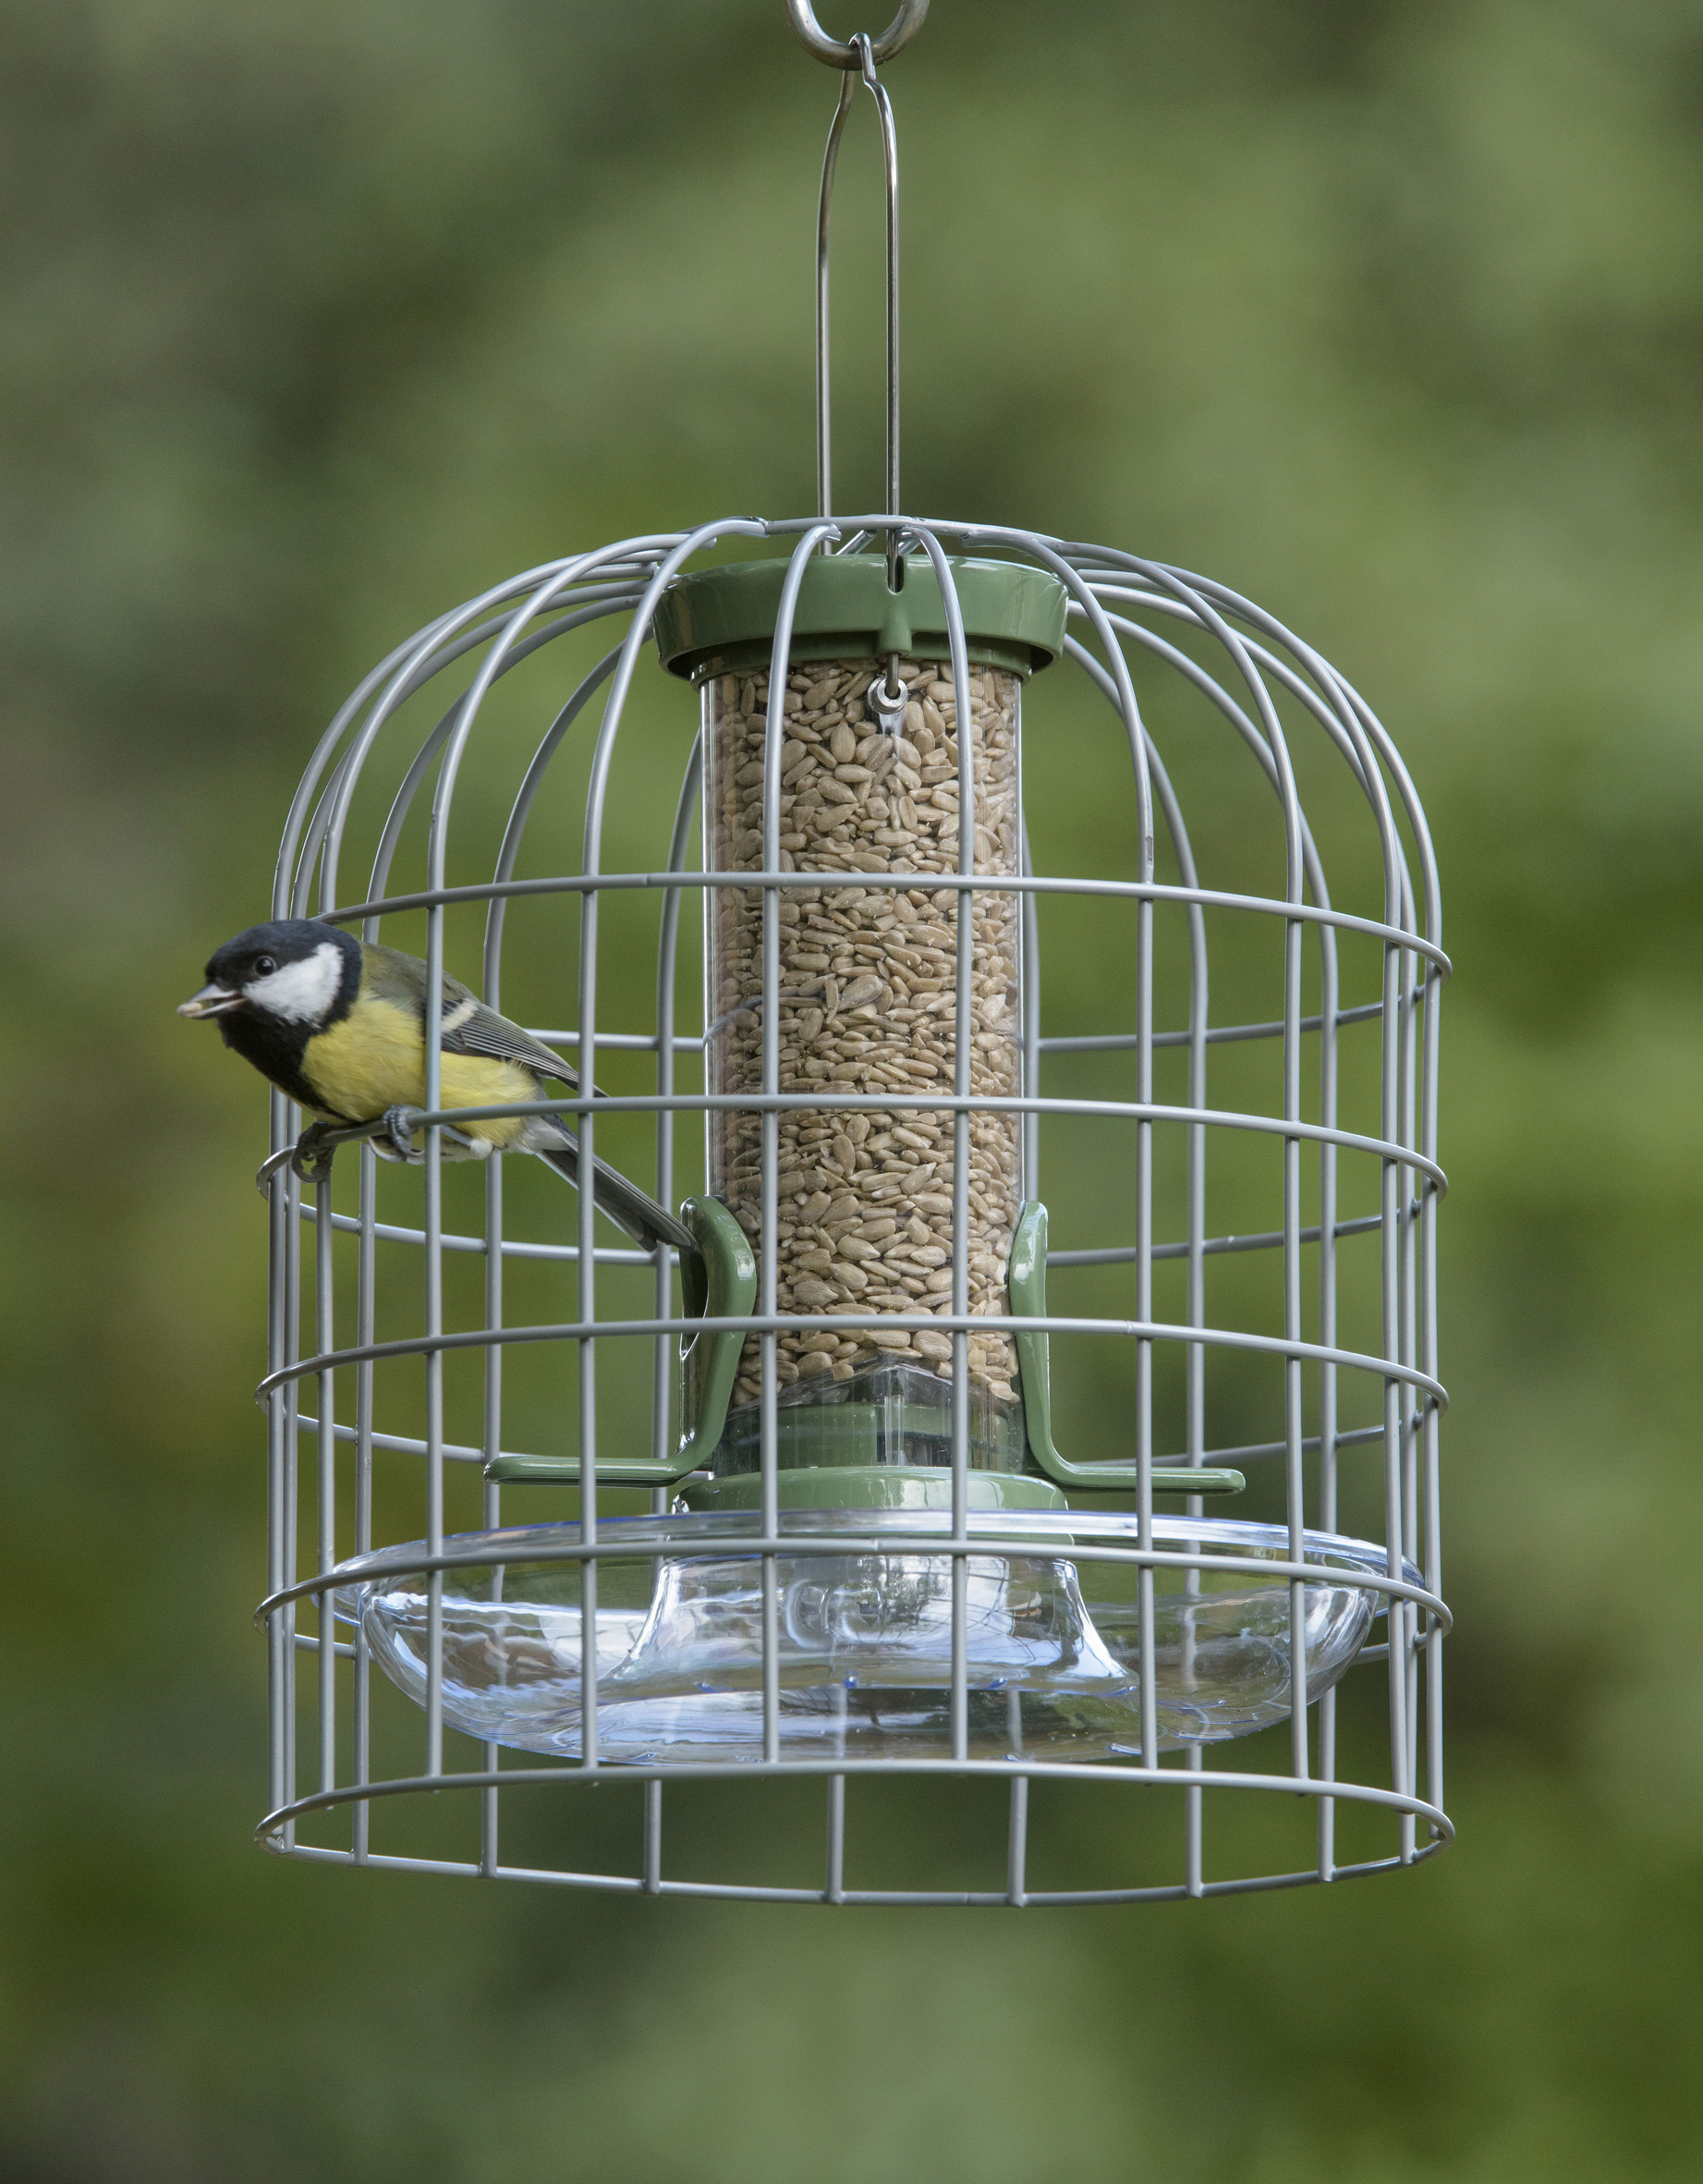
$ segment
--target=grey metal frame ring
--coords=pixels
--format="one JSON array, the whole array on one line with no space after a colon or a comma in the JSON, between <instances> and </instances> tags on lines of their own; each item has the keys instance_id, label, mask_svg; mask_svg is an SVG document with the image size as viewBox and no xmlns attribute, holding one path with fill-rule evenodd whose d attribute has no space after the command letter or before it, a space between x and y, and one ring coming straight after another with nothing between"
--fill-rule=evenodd
<instances>
[{"instance_id":1,"label":"grey metal frame ring","mask_svg":"<svg viewBox=\"0 0 1703 2184\"><path fill-rule=\"evenodd\" d=\"M928 875L934 890L1027 896L1058 894L1254 911L1288 921L1360 933L1431 961L1446 983L1454 966L1441 948L1403 927L1315 905L1150 881L1123 881L1025 875L1013 877L948 872ZM822 885L822 872L786 871L777 867L760 871L604 872L425 889L320 912L325 921L343 924L417 909L504 898L637 889L707 889L757 892L766 888L800 889ZM862 872L840 884L872 889L904 889L912 874Z\"/></svg>"},{"instance_id":2,"label":"grey metal frame ring","mask_svg":"<svg viewBox=\"0 0 1703 2184\"><path fill-rule=\"evenodd\" d=\"M1446 1194L1447 1176L1433 1161L1395 1139L1381 1139L1331 1126L1231 1110L1186 1107L1151 1102L980 1096L917 1090L883 1092L881 1104L896 1111L1068 1116L1242 1130L1364 1153L1384 1162L1410 1167L1428 1179L1436 1196ZM815 1111L858 1111L869 1103L860 1092L818 1093L811 1092L646 1095L606 1095L465 1106L415 1111L412 1127L419 1130L479 1121L540 1115L595 1116Z\"/></svg>"},{"instance_id":3,"label":"grey metal frame ring","mask_svg":"<svg viewBox=\"0 0 1703 2184\"><path fill-rule=\"evenodd\" d=\"M1285 1336L1156 1321L1061 1315L1029 1316L982 1314L774 1313L759 1312L735 1318L712 1315L622 1320L594 1320L443 1332L321 1351L266 1375L256 1386L256 1403L311 1377L365 1362L538 1342L576 1343L594 1338L639 1338L723 1332L762 1335L785 1331L819 1332L878 1323L896 1329L917 1328L951 1334L1012 1331L1101 1336L1244 1350L1295 1362L1342 1366L1393 1385L1405 1385L1429 1395L1440 1410L1449 1404L1446 1387L1416 1367L1365 1352Z\"/></svg>"},{"instance_id":4,"label":"grey metal frame ring","mask_svg":"<svg viewBox=\"0 0 1703 2184\"><path fill-rule=\"evenodd\" d=\"M1320 1885L1328 1878L1316 1868L1246 1880L1218 1881L1110 1890L869 1890L727 1885L518 1866L493 1860L490 1863L401 1857L367 1850L359 1854L280 1839L294 1824L291 1818L256 1840L267 1851L304 1861L453 1877L520 1881L687 1899L719 1898L731 1901L887 1908L1054 1907L1183 1901ZM1330 1884L1395 1871L1430 1860L1454 1840L1452 1830L1414 1849L1411 1860L1395 1857L1331 1866ZM662 1778L650 1777L660 1792Z\"/></svg>"},{"instance_id":5,"label":"grey metal frame ring","mask_svg":"<svg viewBox=\"0 0 1703 2184\"><path fill-rule=\"evenodd\" d=\"M858 68L860 60L853 43L833 39L821 28L809 0L786 0L788 16L796 35L809 52L826 65L844 70ZM929 0L902 0L897 13L884 31L868 40L871 59L879 66L897 54L919 31L928 14Z\"/></svg>"},{"instance_id":6,"label":"grey metal frame ring","mask_svg":"<svg viewBox=\"0 0 1703 2184\"><path fill-rule=\"evenodd\" d=\"M769 1762L766 1774L795 1778L921 1776L944 1775L1004 1779L1138 1783L1186 1790L1204 1785L1224 1789L1298 1795L1368 1804L1425 1819L1443 1840L1453 1840L1454 1829L1444 1810L1415 1795L1332 1778L1300 1778L1221 1769L1201 1776L1183 1768L1013 1759L910 1759L880 1761L837 1756L831 1758ZM345 1786L303 1797L267 1814L254 1830L257 1838L276 1831L295 1818L354 1802L371 1802L384 1797L452 1790L596 1785L599 1781L726 1780L730 1772L725 1763L653 1763L623 1761L572 1767L535 1767L436 1774Z\"/></svg>"},{"instance_id":7,"label":"grey metal frame ring","mask_svg":"<svg viewBox=\"0 0 1703 2184\"><path fill-rule=\"evenodd\" d=\"M1288 1454L1287 1440L1202 1449L1202 1462L1235 1466ZM432 1444L419 1436L407 1436L369 1429L365 1437L372 1448L407 1455L430 1456ZM492 1454L541 1456L545 1451L493 1450L444 1440L440 1453L449 1461L482 1465ZM1337 1431L1332 1439L1337 1452L1384 1442L1387 1427L1381 1425ZM294 1427L303 1439L319 1436L326 1422L314 1414L298 1410ZM359 1427L337 1422L330 1421L330 1432L335 1439L358 1445L363 1440ZM1154 1464L1168 1467L1187 1464L1191 1459L1187 1451L1155 1457ZM1319 1453L1323 1436L1304 1436L1301 1446L1303 1454ZM626 1263L651 1263L648 1254L635 1253ZM298 1638L298 1643L313 1648L318 1641Z\"/></svg>"},{"instance_id":8,"label":"grey metal frame ring","mask_svg":"<svg viewBox=\"0 0 1703 2184\"><path fill-rule=\"evenodd\" d=\"M773 1553L830 1561L850 1556L974 1558L991 1545L1010 1547L1013 1532L979 1527L972 1516L968 1536L961 1539L936 1534L896 1534L873 1526L866 1535L795 1533L723 1537L693 1546L672 1542L638 1543L623 1539L529 1546L523 1559L529 1565L612 1561L695 1562L758 1559ZM1242 1557L1202 1552L1107 1545L1072 1537L1068 1548L1074 1559L1093 1565L1246 1577L1250 1565ZM1353 1574L1353 1586L1422 1608L1443 1636L1453 1632L1454 1617L1441 1596L1402 1579L1368 1570ZM490 1568L494 1559L489 1548L423 1554L386 1563L383 1578ZM315 1575L268 1596L253 1610L257 1627L298 1601L316 1600L347 1587L349 1580L334 1569ZM1277 1559L1259 1563L1260 1576L1281 1581L1327 1585L1344 1581L1344 1572L1327 1565ZM1068 1762L1073 1775L1081 1763Z\"/></svg>"},{"instance_id":9,"label":"grey metal frame ring","mask_svg":"<svg viewBox=\"0 0 1703 2184\"><path fill-rule=\"evenodd\" d=\"M1198 1247L1208 1255L1283 1249L1285 1232L1278 1229L1204 1237ZM1061 1267L1128 1263L1138 1260L1139 1246L1106 1246L1049 1252L1048 1265ZM572 1264L578 1261L578 1246L507 1238L495 1247L505 1256ZM598 1264L654 1265L654 1253L635 1248L600 1245L593 1247ZM424 1228L374 1222L371 1232L376 1240L422 1247L428 1239ZM442 1249L480 1254L489 1250L485 1238L444 1230L438 1239ZM1337 1238L1375 1232L1381 1227L1381 1215L1373 1214L1334 1224ZM1193 1247L1186 1238L1150 1246L1153 1259L1179 1258ZM332 1213L328 1217L334 1231L359 1236L364 1232L359 1216ZM317 1206L304 1201L297 1206L298 1219L310 1226L320 1218ZM1319 1242L1321 1229L1316 1225L1301 1229L1299 1242ZM1420 1206L1417 1200L1410 1211L1417 1215Z\"/></svg>"}]
</instances>

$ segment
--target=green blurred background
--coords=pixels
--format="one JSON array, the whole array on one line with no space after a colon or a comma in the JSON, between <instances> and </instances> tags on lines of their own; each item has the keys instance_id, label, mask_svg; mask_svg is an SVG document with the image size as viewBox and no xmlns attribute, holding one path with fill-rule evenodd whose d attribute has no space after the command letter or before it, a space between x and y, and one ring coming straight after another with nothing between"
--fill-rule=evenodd
<instances>
[{"instance_id":1,"label":"green blurred background","mask_svg":"<svg viewBox=\"0 0 1703 2184\"><path fill-rule=\"evenodd\" d=\"M260 1089L171 1017L212 945L262 909L278 820L319 725L370 662L436 610L555 552L726 511L797 512L809 502L809 233L832 79L790 43L779 0L6 0L4 15L6 824L11 1036L6 1042L6 1787L0 1794L0 2175L18 2184L605 2177L621 2184L1069 2178L1376 2184L1689 2178L1697 2173L1703 1708L1696 1642L1703 865L1703 7L1694 0L947 0L892 75L906 176L907 504L1102 539L1219 575L1304 630L1377 702L1409 757L1438 830L1455 982L1445 1015L1445 1421L1455 1850L1411 1876L1198 1906L1020 1914L740 1909L290 1867L249 1847L263 1796L262 1591ZM866 115L845 167L843 475L875 482L876 239ZM1073 824L1069 776L1048 784L1052 825Z\"/></svg>"}]
</instances>

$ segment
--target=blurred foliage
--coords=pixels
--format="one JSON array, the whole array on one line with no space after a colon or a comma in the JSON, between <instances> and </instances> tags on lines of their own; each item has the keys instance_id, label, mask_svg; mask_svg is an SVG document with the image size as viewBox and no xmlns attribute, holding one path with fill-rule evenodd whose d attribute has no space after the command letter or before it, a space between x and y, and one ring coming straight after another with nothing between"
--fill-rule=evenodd
<instances>
[{"instance_id":1,"label":"blurred foliage","mask_svg":"<svg viewBox=\"0 0 1703 2184\"><path fill-rule=\"evenodd\" d=\"M1703 851L1703 9L1693 0L946 1L892 76L905 162L907 501L1120 543L1224 578L1306 632L1380 704L1435 818L1448 901L1446 1324L1454 1851L1412 1877L1202 1906L1013 1915L748 1910L321 1871L265 1861L247 1842L262 1798L261 1431L248 1397L262 1354L259 1089L171 1018L211 946L263 905L278 820L317 726L370 661L437 608L554 552L734 508L783 514L809 504L809 219L832 81L791 46L777 0L5 0L3 188L10 299L0 335L10 1035L6 1042L6 1789L0 1797L0 2171L18 2184L602 2177L627 2184L929 2177L1398 2184L1695 2177L1703 1719L1686 1542L1698 1517ZM842 476L874 485L878 265L870 132L858 130L842 192ZM1055 830L1096 823L1061 767L1041 799Z\"/></svg>"}]
</instances>

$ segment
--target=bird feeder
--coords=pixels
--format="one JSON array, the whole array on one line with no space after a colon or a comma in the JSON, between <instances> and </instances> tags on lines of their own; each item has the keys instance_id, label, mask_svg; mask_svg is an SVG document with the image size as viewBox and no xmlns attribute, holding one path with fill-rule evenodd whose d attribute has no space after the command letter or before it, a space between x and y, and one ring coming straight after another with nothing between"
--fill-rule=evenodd
<instances>
[{"instance_id":1,"label":"bird feeder","mask_svg":"<svg viewBox=\"0 0 1703 2184\"><path fill-rule=\"evenodd\" d=\"M270 1372L272 1800L260 1839L284 1855L646 1890L831 1901L1113 1901L1327 1881L1419 1861L1442 1846L1435 1257L1439 904L1425 818L1395 745L1348 681L1271 616L1221 584L1145 557L1004 526L905 516L898 482L896 148L880 65L914 34L927 0L908 0L887 32L838 44L789 0L805 44L841 72L819 219L817 516L723 519L553 559L429 622L364 678L315 750L286 827L273 914L319 916L421 950L501 1004L517 920L553 916L554 979L529 1011L579 1074L576 1096L541 1103L607 1159L653 1135L645 1187L679 1214L697 1248L633 1250L558 1183L524 1204L501 1159L451 1180L439 1134L482 1111L443 1106L429 1060L417 1174L357 1149L332 1176L304 1182L284 1160L303 1118L274 1094ZM835 514L828 437L827 221L840 131L861 87L880 115L889 193L887 506ZM818 1874L671 1873L664 1798L736 1774L744 1790L801 1777L821 1784L827 1848ZM1004 1885L905 1885L906 1847L865 1788L897 1775L954 1777L998 1803ZM1024 789L1062 765L1103 752L1113 870L1045 872L1031 854ZM1115 1788L1135 1846L1101 1876L1035 1871L1029 1801ZM515 1800L557 1800L571 1823L595 1787L633 1787L628 1857L588 1870L563 1835L509 1852ZM573 1369L553 1447L514 1447L515 1373L539 1358ZM665 799L620 771L646 686L675 720ZM652 976L616 979L611 923L648 908ZM1271 1818L1269 1863L1246 1820L1215 1856L1212 1802L1238 1796ZM1127 1365L1121 1402L1085 1404L1074 1376L1089 1353ZM1359 1686L1352 1769L1338 1750L1339 1683ZM510 1316L520 1283L556 1285L553 1315ZM1296 1794L1316 1815L1304 1859L1283 1850ZM612 805L648 859L610 862ZM566 673L553 667L602 626L610 649ZM578 869L558 853L570 780ZM1067 1193L1050 1237L1045 1162Z\"/></svg>"}]
</instances>

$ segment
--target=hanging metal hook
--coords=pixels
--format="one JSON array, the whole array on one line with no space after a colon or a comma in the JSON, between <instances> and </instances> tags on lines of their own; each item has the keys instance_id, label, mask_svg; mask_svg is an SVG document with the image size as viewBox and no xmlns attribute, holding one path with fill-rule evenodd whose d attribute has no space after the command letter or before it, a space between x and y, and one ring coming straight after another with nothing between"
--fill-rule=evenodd
<instances>
[{"instance_id":1,"label":"hanging metal hook","mask_svg":"<svg viewBox=\"0 0 1703 2184\"><path fill-rule=\"evenodd\" d=\"M850 43L851 60L842 75L840 93L824 152L818 215L816 361L818 486L819 515L826 520L833 516L829 330L830 311L829 248L833 188L841 137L857 85L861 82L875 101L882 132L885 201L886 294L886 514L899 514L899 454L900 445L898 188L895 125L890 102L876 72L877 47L866 33L858 33ZM898 590L900 556L898 531L890 530L886 541L889 587Z\"/></svg>"},{"instance_id":2,"label":"hanging metal hook","mask_svg":"<svg viewBox=\"0 0 1703 2184\"><path fill-rule=\"evenodd\" d=\"M829 333L830 309L830 226L833 183L841 138L859 79L856 69L842 74L837 104L826 142L819 195L816 268L816 391L817 491L819 518L829 519L832 514L832 471Z\"/></svg>"},{"instance_id":3,"label":"hanging metal hook","mask_svg":"<svg viewBox=\"0 0 1703 2184\"><path fill-rule=\"evenodd\" d=\"M792 28L808 51L826 64L847 71L860 66L853 48L857 40L845 43L829 37L819 25L809 0L786 0ZM921 27L928 11L929 0L902 0L897 15L878 37L868 41L874 64L881 65L900 51Z\"/></svg>"}]
</instances>

